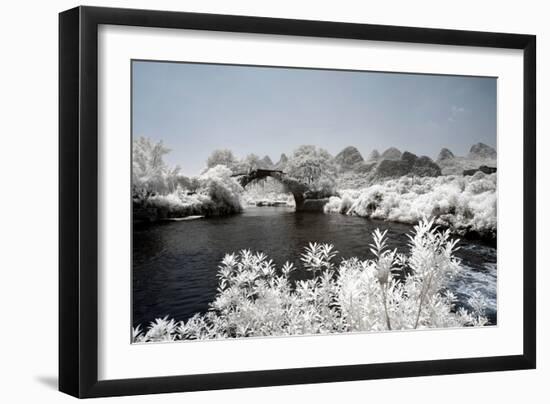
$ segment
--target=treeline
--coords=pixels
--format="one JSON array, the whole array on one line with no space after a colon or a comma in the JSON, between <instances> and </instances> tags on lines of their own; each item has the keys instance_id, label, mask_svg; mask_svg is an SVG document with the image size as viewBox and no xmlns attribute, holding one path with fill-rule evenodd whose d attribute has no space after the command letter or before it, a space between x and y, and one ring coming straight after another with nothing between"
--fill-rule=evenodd
<instances>
[{"instance_id":1,"label":"treeline","mask_svg":"<svg viewBox=\"0 0 550 404\"><path fill-rule=\"evenodd\" d=\"M182 174L179 167L170 167L165 163L163 158L170 150L164 146L162 142L154 143L150 139L141 137L135 140L133 144L133 160L132 183L133 215L134 221L153 221L170 218L179 218L193 215L204 216L225 215L240 212L242 208L241 199L242 188L231 176L231 170L221 165L206 169L202 174L196 177L188 177Z\"/></svg>"},{"instance_id":2,"label":"treeline","mask_svg":"<svg viewBox=\"0 0 550 404\"><path fill-rule=\"evenodd\" d=\"M154 142L147 138L139 137L133 144L132 196L134 203L134 220L139 221L153 221L161 219L182 217L192 215L208 216L232 214L242 211L241 195L244 191L232 175L241 174L260 168L283 170L286 175L308 184L311 191L319 195L333 195L336 182L337 168L331 155L324 149L309 145L300 146L287 157L284 153L275 165L268 156L261 158L254 154L250 154L241 159L236 157L233 152L227 149L214 150L205 163L206 167L199 176L190 177L183 174L179 166L171 167L165 163L164 156L171 151L160 142Z\"/></svg>"}]
</instances>

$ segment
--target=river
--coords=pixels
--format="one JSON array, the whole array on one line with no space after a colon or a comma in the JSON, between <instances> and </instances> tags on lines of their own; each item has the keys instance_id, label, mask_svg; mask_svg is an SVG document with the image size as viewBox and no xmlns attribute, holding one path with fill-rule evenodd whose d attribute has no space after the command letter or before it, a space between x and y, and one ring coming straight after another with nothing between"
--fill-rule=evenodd
<instances>
[{"instance_id":1,"label":"river","mask_svg":"<svg viewBox=\"0 0 550 404\"><path fill-rule=\"evenodd\" d=\"M224 254L245 249L265 252L279 268L287 260L300 266L300 255L309 241L333 243L339 253L337 259L344 257L372 258L367 245L372 242L370 234L375 228L388 229L389 246L401 252L408 251L406 234L412 232L412 226L337 214L294 212L294 208L276 207L249 207L241 214L223 217L205 218L187 221L169 222L133 226L133 325L147 325L156 318L168 316L177 320L186 320L198 312L205 312L216 295L218 265ZM465 305L469 295L478 290L489 299L488 316L492 324L496 324L496 290L497 283L496 248L480 241L463 240L456 255L461 259L464 270L450 285L450 289L458 295L460 305Z\"/></svg>"}]
</instances>

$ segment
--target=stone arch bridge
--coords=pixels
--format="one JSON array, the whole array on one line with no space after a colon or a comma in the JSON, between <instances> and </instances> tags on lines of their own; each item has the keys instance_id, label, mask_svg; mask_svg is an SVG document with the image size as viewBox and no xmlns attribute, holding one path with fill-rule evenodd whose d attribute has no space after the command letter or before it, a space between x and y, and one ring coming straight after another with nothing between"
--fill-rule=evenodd
<instances>
[{"instance_id":1,"label":"stone arch bridge","mask_svg":"<svg viewBox=\"0 0 550 404\"><path fill-rule=\"evenodd\" d=\"M287 192L293 195L295 202L297 211L313 211L322 210L330 195L319 195L314 192L309 185L289 176L280 170L259 169L255 169L245 173L232 174L244 189L248 184L265 179L269 177L273 178L282 184Z\"/></svg>"}]
</instances>

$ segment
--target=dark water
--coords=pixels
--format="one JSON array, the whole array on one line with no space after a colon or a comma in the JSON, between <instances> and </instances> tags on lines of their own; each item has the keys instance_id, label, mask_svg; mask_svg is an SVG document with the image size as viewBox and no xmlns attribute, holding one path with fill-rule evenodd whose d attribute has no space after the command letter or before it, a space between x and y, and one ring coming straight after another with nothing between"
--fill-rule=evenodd
<instances>
[{"instance_id":1,"label":"dark water","mask_svg":"<svg viewBox=\"0 0 550 404\"><path fill-rule=\"evenodd\" d=\"M217 267L225 253L248 249L265 252L279 267L287 260L299 264L303 247L312 241L333 243L339 252L338 258L347 257L372 258L367 246L372 241L370 235L375 228L388 229L389 246L403 252L408 251L406 234L410 233L412 226L337 214L307 213L297 213L288 208L262 208L248 208L242 214L226 217L135 226L133 237L133 325L145 325L156 318L168 315L176 320L185 320L198 312L205 312L215 296L217 284ZM492 323L496 322L496 249L477 241L463 241L458 254L466 268L450 287L459 296L459 302L464 303L472 292L479 289L489 300L491 307L488 313Z\"/></svg>"}]
</instances>

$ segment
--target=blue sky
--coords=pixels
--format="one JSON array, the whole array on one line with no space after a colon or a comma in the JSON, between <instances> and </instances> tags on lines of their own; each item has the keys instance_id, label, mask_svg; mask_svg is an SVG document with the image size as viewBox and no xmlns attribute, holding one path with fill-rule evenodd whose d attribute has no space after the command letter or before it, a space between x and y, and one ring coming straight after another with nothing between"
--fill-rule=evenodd
<instances>
[{"instance_id":1,"label":"blue sky","mask_svg":"<svg viewBox=\"0 0 550 404\"><path fill-rule=\"evenodd\" d=\"M381 151L392 146L421 155L436 156L442 147L447 147L457 155L466 155L471 145L480 142L496 147L496 79L492 78L300 69L139 61L132 63L133 75L133 137L142 136L161 141L172 150L165 158L170 165L180 165L184 175L197 175L204 168L206 159L215 148L230 148L239 158L253 152L261 157L268 154L275 163L283 152L289 155L300 144L313 144L324 148L334 155L349 145L356 146L365 158L373 149Z\"/></svg>"}]
</instances>

